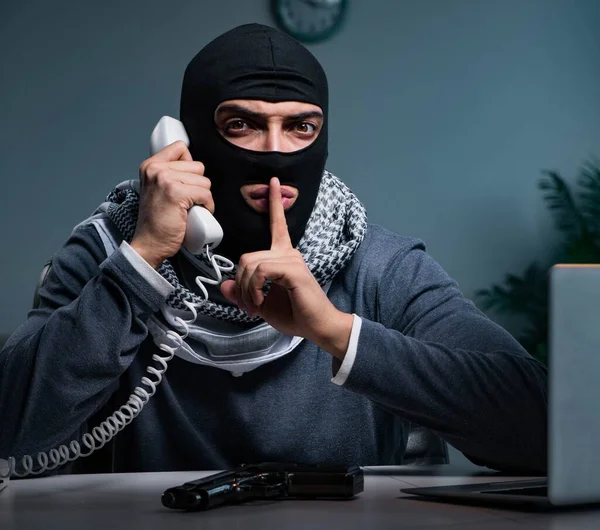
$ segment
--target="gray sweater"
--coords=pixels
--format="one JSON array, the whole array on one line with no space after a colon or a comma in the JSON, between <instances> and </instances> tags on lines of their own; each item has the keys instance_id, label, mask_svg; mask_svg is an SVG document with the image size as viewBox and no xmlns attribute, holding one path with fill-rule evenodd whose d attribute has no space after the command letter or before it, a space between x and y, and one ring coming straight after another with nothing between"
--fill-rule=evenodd
<instances>
[{"instance_id":1,"label":"gray sweater","mask_svg":"<svg viewBox=\"0 0 600 530\"><path fill-rule=\"evenodd\" d=\"M359 315L362 321L355 361L343 386L332 383L332 356L305 340L292 353L237 378L228 372L173 358L161 385L142 413L117 436L112 452L114 470L122 472L229 468L238 464L265 461L381 465L402 463L410 422L432 429L478 464L505 470L544 471L546 464L546 373L544 367L529 356L509 334L482 314L425 250L421 241L396 235L376 225L369 225L366 237L347 267L334 279L327 296L342 311ZM81 435L97 417L124 403L134 387L138 386L156 348L145 325L150 314L156 313L164 300L118 250L108 257L93 226L80 227L54 256L52 269L40 294L42 303L12 335L0 354L0 458L46 451Z\"/></svg>"}]
</instances>

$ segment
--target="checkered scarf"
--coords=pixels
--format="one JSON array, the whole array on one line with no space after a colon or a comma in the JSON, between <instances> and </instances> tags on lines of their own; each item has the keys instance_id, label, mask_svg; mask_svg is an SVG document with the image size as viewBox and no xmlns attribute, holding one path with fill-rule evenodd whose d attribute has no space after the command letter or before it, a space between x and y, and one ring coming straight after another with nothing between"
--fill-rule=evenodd
<instances>
[{"instance_id":1,"label":"checkered scarf","mask_svg":"<svg viewBox=\"0 0 600 530\"><path fill-rule=\"evenodd\" d=\"M312 274L321 286L326 285L345 267L364 238L367 225L367 215L364 207L350 189L331 173L325 170L320 186L316 202L306 227L305 232L297 247ZM252 323L260 321L259 317L251 318L243 311L234 306L217 304L188 290L181 284L173 267L169 260L165 260L157 271L175 288L166 301L168 306L175 309L187 310L186 301L194 304L200 313L220 320L239 323ZM139 201L139 194L131 187L118 186L107 197L108 206L107 215L116 226L125 240L131 242L136 229ZM212 268L208 257L204 253L196 257ZM232 272L225 273L224 277L235 278L235 268Z\"/></svg>"}]
</instances>

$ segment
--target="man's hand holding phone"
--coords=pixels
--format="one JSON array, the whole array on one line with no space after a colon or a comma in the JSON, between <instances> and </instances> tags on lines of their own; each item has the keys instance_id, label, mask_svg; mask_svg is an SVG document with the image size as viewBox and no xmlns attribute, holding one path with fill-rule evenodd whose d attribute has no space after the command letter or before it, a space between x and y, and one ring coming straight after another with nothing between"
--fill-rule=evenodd
<instances>
[{"instance_id":1,"label":"man's hand holding phone","mask_svg":"<svg viewBox=\"0 0 600 530\"><path fill-rule=\"evenodd\" d=\"M140 184L140 203L137 224L131 247L156 270L164 260L176 254L182 245L185 235L187 218L189 209L196 204L204 207L214 214L214 203L210 189L211 182L204 174L204 165L200 162L194 161L184 141L178 141L169 145L142 163L139 170Z\"/></svg>"}]
</instances>

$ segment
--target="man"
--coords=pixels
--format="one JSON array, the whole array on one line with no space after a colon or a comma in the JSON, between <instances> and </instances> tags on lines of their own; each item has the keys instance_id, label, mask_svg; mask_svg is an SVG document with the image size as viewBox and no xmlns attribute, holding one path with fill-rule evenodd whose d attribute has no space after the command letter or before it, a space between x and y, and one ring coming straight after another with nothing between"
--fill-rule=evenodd
<instances>
[{"instance_id":1,"label":"man","mask_svg":"<svg viewBox=\"0 0 600 530\"><path fill-rule=\"evenodd\" d=\"M271 28L253 24L234 28L206 46L188 65L183 82L180 116L190 138L190 148L176 141L140 165L140 183L121 183L92 217L81 224L53 258L48 280L40 292L41 303L9 340L0 356L0 458L45 452L93 428L98 414L107 414L129 401L86 441L88 446L102 446L111 435L132 420L110 444L112 470L139 471L228 468L244 462L275 461L372 465L402 463L410 422L433 429L474 461L498 469L545 470L546 408L546 372L502 329L483 316L425 251L422 243L367 224L364 208L345 184L325 170L328 134L328 92L325 74L316 59L301 44ZM206 255L192 255L182 247L188 211L195 204L209 209L223 228L225 238L215 251L238 265L219 287L204 281L210 299L204 300L195 278L211 278L211 259Z\"/></svg>"}]
</instances>

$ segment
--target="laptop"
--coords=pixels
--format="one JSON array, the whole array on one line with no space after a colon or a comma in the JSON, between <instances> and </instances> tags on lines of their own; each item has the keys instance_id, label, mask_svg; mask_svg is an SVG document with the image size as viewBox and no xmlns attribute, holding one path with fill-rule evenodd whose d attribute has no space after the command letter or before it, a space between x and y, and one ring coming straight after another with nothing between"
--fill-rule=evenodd
<instances>
[{"instance_id":1,"label":"laptop","mask_svg":"<svg viewBox=\"0 0 600 530\"><path fill-rule=\"evenodd\" d=\"M547 478L463 485L403 488L402 492L446 501L543 506L570 506L600 503L600 265L556 265L550 271L549 289L548 400L548 463Z\"/></svg>"}]
</instances>

